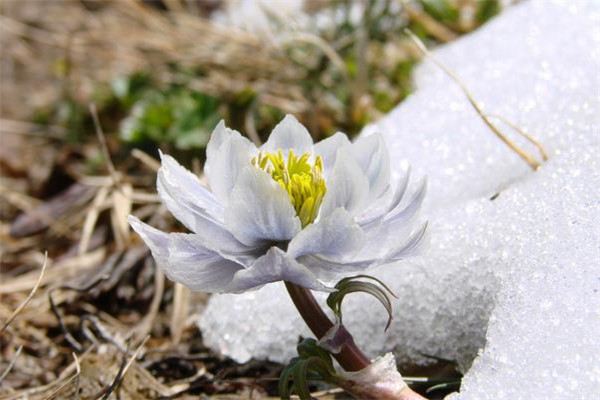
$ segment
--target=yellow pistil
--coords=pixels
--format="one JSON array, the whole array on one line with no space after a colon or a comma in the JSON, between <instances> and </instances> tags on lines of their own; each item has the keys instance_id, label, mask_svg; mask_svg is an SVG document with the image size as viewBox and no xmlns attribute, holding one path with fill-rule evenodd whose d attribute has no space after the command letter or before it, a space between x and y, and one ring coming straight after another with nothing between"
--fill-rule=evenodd
<instances>
[{"instance_id":1,"label":"yellow pistil","mask_svg":"<svg viewBox=\"0 0 600 400\"><path fill-rule=\"evenodd\" d=\"M326 192L326 186L325 181L322 175L323 167L323 163L321 157L317 156L312 165L310 162L310 153L305 153L298 156L291 150L288 151L287 160L284 156L283 151L271 152L261 153L251 161L253 165L269 173L274 180L288 193L291 202L301 222L303 228L313 222L317 216L324 196Z\"/></svg>"}]
</instances>

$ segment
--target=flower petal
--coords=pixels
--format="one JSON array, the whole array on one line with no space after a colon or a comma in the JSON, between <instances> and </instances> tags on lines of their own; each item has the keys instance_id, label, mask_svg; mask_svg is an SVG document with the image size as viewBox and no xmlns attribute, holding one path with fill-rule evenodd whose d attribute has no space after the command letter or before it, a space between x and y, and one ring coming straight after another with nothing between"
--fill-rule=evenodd
<instances>
[{"instance_id":1,"label":"flower petal","mask_svg":"<svg viewBox=\"0 0 600 400\"><path fill-rule=\"evenodd\" d=\"M293 238L289 244L287 252L288 256L295 258L308 254L313 254L317 253L330 256L340 256L349 254L360 249L364 236L362 229L357 225L347 211L342 208L338 208L330 215L321 219L317 222L309 225L301 231Z\"/></svg>"},{"instance_id":2,"label":"flower petal","mask_svg":"<svg viewBox=\"0 0 600 400\"><path fill-rule=\"evenodd\" d=\"M158 174L157 185L158 192L164 204L175 217L185 226L191 231L202 234L208 237L224 238L230 235L223 224L223 209L220 210L215 207L212 214L202 207L202 199L199 195L194 196L195 190L192 186L200 183L194 181L190 173L182 167L173 169L161 167ZM223 208L219 204L218 208Z\"/></svg>"},{"instance_id":3,"label":"flower petal","mask_svg":"<svg viewBox=\"0 0 600 400\"><path fill-rule=\"evenodd\" d=\"M383 195L388 188L390 180L390 166L389 153L382 135L378 134L360 137L356 142L352 144L352 154L368 179L369 185L369 200L374 201Z\"/></svg>"},{"instance_id":4,"label":"flower petal","mask_svg":"<svg viewBox=\"0 0 600 400\"><path fill-rule=\"evenodd\" d=\"M230 201L225 212L225 224L229 231L242 243L249 246L253 246L270 241L287 241L294 237L301 228L300 221L286 191L278 184L264 171L252 166L248 166L241 171L237 182L232 191Z\"/></svg>"},{"instance_id":5,"label":"flower petal","mask_svg":"<svg viewBox=\"0 0 600 400\"><path fill-rule=\"evenodd\" d=\"M208 249L231 261L233 261L244 266L250 266L265 250L264 246L260 247L252 246L247 246L238 241L231 233L224 229L201 229L196 233L188 236L190 243L195 244L199 247L203 247Z\"/></svg>"},{"instance_id":6,"label":"flower petal","mask_svg":"<svg viewBox=\"0 0 600 400\"><path fill-rule=\"evenodd\" d=\"M227 204L232 189L236 181L241 170L246 166L250 165L252 157L256 154L257 150L255 146L238 132L225 127L224 123L220 122L214 130L207 148L207 158L204 169L207 178L211 189L224 206Z\"/></svg>"},{"instance_id":7,"label":"flower petal","mask_svg":"<svg viewBox=\"0 0 600 400\"><path fill-rule=\"evenodd\" d=\"M230 137L231 135L237 133L231 129L226 127L224 120L220 120L216 127L214 128L209 141L206 148L207 164L211 164L207 160L213 160L218 158L219 149L226 139ZM205 165L205 169L207 168Z\"/></svg>"},{"instance_id":8,"label":"flower petal","mask_svg":"<svg viewBox=\"0 0 600 400\"><path fill-rule=\"evenodd\" d=\"M411 233L410 237L400 245L392 249L388 254L385 262L389 262L386 260L395 261L405 259L416 254L421 247L426 241L425 239L427 236L427 229L428 223L424 222L418 229Z\"/></svg>"},{"instance_id":9,"label":"flower petal","mask_svg":"<svg viewBox=\"0 0 600 400\"><path fill-rule=\"evenodd\" d=\"M282 280L291 282L309 289L323 291L333 291L334 289L328 287L318 280L314 274L310 270L287 255L280 249L276 247L272 247L266 254L261 257L249 268L237 272L227 290L230 292L242 292L251 289L257 288L265 284Z\"/></svg>"},{"instance_id":10,"label":"flower petal","mask_svg":"<svg viewBox=\"0 0 600 400\"><path fill-rule=\"evenodd\" d=\"M332 171L336 158L338 149L351 144L347 136L343 132L338 132L333 135L319 142L314 145L314 152L323 158L324 173L326 176Z\"/></svg>"},{"instance_id":11,"label":"flower petal","mask_svg":"<svg viewBox=\"0 0 600 400\"><path fill-rule=\"evenodd\" d=\"M200 209L194 208L186 202L181 202L181 198L167 191L164 184L159 180L157 184L158 192L163 202L169 210L185 227L194 232L215 237L224 237L228 232L222 222L215 220Z\"/></svg>"},{"instance_id":12,"label":"flower petal","mask_svg":"<svg viewBox=\"0 0 600 400\"><path fill-rule=\"evenodd\" d=\"M158 172L157 180L159 185L163 187L162 194L169 196L169 193L177 193L177 196L172 196L172 202L177 203L181 206L199 212L203 215L207 215L216 220L222 220L224 208L210 191L202 184L197 176L179 164L174 158L159 151L161 159L161 166Z\"/></svg>"},{"instance_id":13,"label":"flower petal","mask_svg":"<svg viewBox=\"0 0 600 400\"><path fill-rule=\"evenodd\" d=\"M380 243L385 242L385 238L379 238L379 246L375 251L371 248L365 248L352 258L344 257L331 257L313 254L300 257L298 261L314 272L317 277L321 279L328 280L359 271L404 259L417 253L424 241L426 234L427 222L411 234L405 241L398 241L390 248Z\"/></svg>"},{"instance_id":14,"label":"flower petal","mask_svg":"<svg viewBox=\"0 0 600 400\"><path fill-rule=\"evenodd\" d=\"M403 175L398 180L393 194L389 202L385 202L386 198L382 197L377 201L364 213L359 216L357 220L358 223L363 229L379 223L384 219L386 215L398 209L405 194L408 186L410 171L410 166Z\"/></svg>"},{"instance_id":15,"label":"flower petal","mask_svg":"<svg viewBox=\"0 0 600 400\"><path fill-rule=\"evenodd\" d=\"M412 195L406 206L402 210L399 206L399 202L390 212L388 216L386 216L385 221L389 223L396 223L400 222L403 223L407 223L419 210L425 197L427 186L427 179L424 177L418 185L416 191Z\"/></svg>"},{"instance_id":16,"label":"flower petal","mask_svg":"<svg viewBox=\"0 0 600 400\"><path fill-rule=\"evenodd\" d=\"M385 250L397 243L399 237L403 237L410 234L413 226L413 222L419 214L420 207L424 198L426 190L426 179L423 179L419 184L408 200L399 202L393 201L390 206L396 204L389 212L371 221L364 223L363 219L358 221L365 234L365 241L362 251L363 257L379 257L384 255Z\"/></svg>"},{"instance_id":17,"label":"flower petal","mask_svg":"<svg viewBox=\"0 0 600 400\"><path fill-rule=\"evenodd\" d=\"M369 184L367 178L358 164L350 154L348 148L343 148L338 150L335 164L332 173L327 182L327 191L325 195L321 209L321 217L329 215L336 209L341 207L347 210L351 215L355 215L363 209L367 198Z\"/></svg>"},{"instance_id":18,"label":"flower petal","mask_svg":"<svg viewBox=\"0 0 600 400\"><path fill-rule=\"evenodd\" d=\"M150 249L157 264L169 279L181 283L194 291L222 292L229 286L234 276L244 266L223 258L218 254L200 245L192 239L192 234L176 233L166 234L142 222L131 215L129 221L133 229L139 234Z\"/></svg>"},{"instance_id":19,"label":"flower petal","mask_svg":"<svg viewBox=\"0 0 600 400\"><path fill-rule=\"evenodd\" d=\"M309 255L302 256L297 260L315 274L315 276L326 281L337 280L346 275L367 269L375 264L375 260L347 261L348 260L331 259L321 255L311 254Z\"/></svg>"},{"instance_id":20,"label":"flower petal","mask_svg":"<svg viewBox=\"0 0 600 400\"><path fill-rule=\"evenodd\" d=\"M271 133L268 140L261 148L261 150L269 152L277 151L281 149L285 153L291 148L296 154L300 154L311 151L313 145L313 141L307 129L294 117L288 114L284 118L282 121L277 124Z\"/></svg>"}]
</instances>

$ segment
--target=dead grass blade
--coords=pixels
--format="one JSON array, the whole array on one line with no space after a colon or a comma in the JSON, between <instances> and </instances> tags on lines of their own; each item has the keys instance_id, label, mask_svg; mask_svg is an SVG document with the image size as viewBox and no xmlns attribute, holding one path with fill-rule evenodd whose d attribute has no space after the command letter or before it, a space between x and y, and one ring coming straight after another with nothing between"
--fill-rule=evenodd
<instances>
[{"instance_id":1,"label":"dead grass blade","mask_svg":"<svg viewBox=\"0 0 600 400\"><path fill-rule=\"evenodd\" d=\"M31 291L25 300L19 305L8 319L3 325L0 330L0 334L4 332L10 324L17 316L27 305L31 300L35 294L41 283L47 266L48 257L46 251L44 261L38 278L36 282Z\"/></svg>"},{"instance_id":2,"label":"dead grass blade","mask_svg":"<svg viewBox=\"0 0 600 400\"><path fill-rule=\"evenodd\" d=\"M101 400L107 400L112 392L120 385L127 372L131 366L135 361L149 337L146 337L137 348L133 354L128 360L124 358L125 363L122 364L113 381L110 386L103 391L105 393L101 393Z\"/></svg>"},{"instance_id":3,"label":"dead grass blade","mask_svg":"<svg viewBox=\"0 0 600 400\"><path fill-rule=\"evenodd\" d=\"M117 186L120 180L115 167L112 161L104 133L100 124L97 111L95 104L91 103L89 106L89 108L93 121L97 138L100 143L101 149L105 159L105 161L114 185Z\"/></svg>"},{"instance_id":4,"label":"dead grass blade","mask_svg":"<svg viewBox=\"0 0 600 400\"><path fill-rule=\"evenodd\" d=\"M8 366L7 367L0 376L0 384L4 379L10 372L14 366L23 348L23 345L20 345L17 349Z\"/></svg>"},{"instance_id":5,"label":"dead grass blade","mask_svg":"<svg viewBox=\"0 0 600 400\"><path fill-rule=\"evenodd\" d=\"M135 329L135 338L143 338L149 335L158 313L164 292L165 280L164 275L157 265L154 265L154 292L151 304L147 313L143 318ZM146 263L154 263L153 259L147 258Z\"/></svg>"},{"instance_id":6,"label":"dead grass blade","mask_svg":"<svg viewBox=\"0 0 600 400\"><path fill-rule=\"evenodd\" d=\"M103 185L97 192L86 215L82 230L81 239L79 244L78 253L81 255L87 252L92 235L99 215L103 208L106 199L109 192L109 188Z\"/></svg>"},{"instance_id":7,"label":"dead grass blade","mask_svg":"<svg viewBox=\"0 0 600 400\"><path fill-rule=\"evenodd\" d=\"M524 150L502 132L491 120L493 117L484 112L478 102L460 78L449 68L434 57L428 50L422 41L413 33L407 29L405 31L422 53L427 57L458 85L465 95L471 105L488 128L503 142L513 151L521 157L534 171L540 168L542 163L547 159L547 155L540 142L526 133L524 136L538 148L542 157L542 161L539 161L528 152ZM523 134L521 129L516 129L519 134Z\"/></svg>"},{"instance_id":8,"label":"dead grass blade","mask_svg":"<svg viewBox=\"0 0 600 400\"><path fill-rule=\"evenodd\" d=\"M146 153L138 149L133 149L131 153L132 156L142 162L142 164L146 165L149 169L155 172L157 172L160 167L160 162L157 161L157 160Z\"/></svg>"},{"instance_id":9,"label":"dead grass blade","mask_svg":"<svg viewBox=\"0 0 600 400\"><path fill-rule=\"evenodd\" d=\"M173 309L170 324L171 338L175 344L179 343L184 329L189 311L190 292L188 288L179 283L176 283L174 288Z\"/></svg>"}]
</instances>

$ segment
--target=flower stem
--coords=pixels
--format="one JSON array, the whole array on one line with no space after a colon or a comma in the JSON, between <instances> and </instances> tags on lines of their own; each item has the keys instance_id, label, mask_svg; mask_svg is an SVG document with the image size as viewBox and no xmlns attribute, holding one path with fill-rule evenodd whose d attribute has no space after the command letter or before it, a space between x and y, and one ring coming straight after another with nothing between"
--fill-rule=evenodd
<instances>
[{"instance_id":1,"label":"flower stem","mask_svg":"<svg viewBox=\"0 0 600 400\"><path fill-rule=\"evenodd\" d=\"M324 312L310 291L307 289L286 281L285 286L295 306L306 323L315 336L320 340L333 326L333 324ZM356 383L351 380L340 379L339 385L345 390L356 398L367 400L427 400L413 391L407 386L398 393L394 390L390 391L383 387L378 387L377 382L374 382L374 386ZM349 339L346 342L339 353L333 355L344 370L351 372L364 370L372 363L369 359L356 345L350 333L347 333ZM345 329L343 326L339 329Z\"/></svg>"},{"instance_id":2,"label":"flower stem","mask_svg":"<svg viewBox=\"0 0 600 400\"><path fill-rule=\"evenodd\" d=\"M309 290L289 282L285 282L286 287L293 302L302 317L312 332L318 339L322 338L329 329L333 327L333 324L324 312L312 294ZM333 355L342 367L347 371L358 371L370 365L370 360L356 345L349 334L350 338L339 353Z\"/></svg>"}]
</instances>

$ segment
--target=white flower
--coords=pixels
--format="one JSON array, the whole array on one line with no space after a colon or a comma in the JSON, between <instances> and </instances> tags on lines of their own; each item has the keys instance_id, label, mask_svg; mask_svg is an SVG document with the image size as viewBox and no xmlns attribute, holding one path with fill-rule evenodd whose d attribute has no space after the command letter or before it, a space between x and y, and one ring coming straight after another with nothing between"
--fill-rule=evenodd
<instances>
[{"instance_id":1,"label":"white flower","mask_svg":"<svg viewBox=\"0 0 600 400\"><path fill-rule=\"evenodd\" d=\"M275 128L267 142L258 148L237 132L225 127L223 121L216 127L208 144L205 172L210 188L203 185L196 176L181 166L170 156L161 154L162 163L157 177L157 188L162 200L171 213L193 233L164 233L130 216L130 224L150 248L157 263L169 278L194 290L213 292L241 292L275 281L285 280L310 289L331 290L325 283L335 277L404 258L414 250L424 234L425 226L411 232L410 223L419 208L425 192L424 180L408 201L403 200L408 181L408 173L391 185L389 155L382 137L378 135L362 137L352 144L342 132L315 144L305 127L291 116L286 116Z\"/></svg>"}]
</instances>

